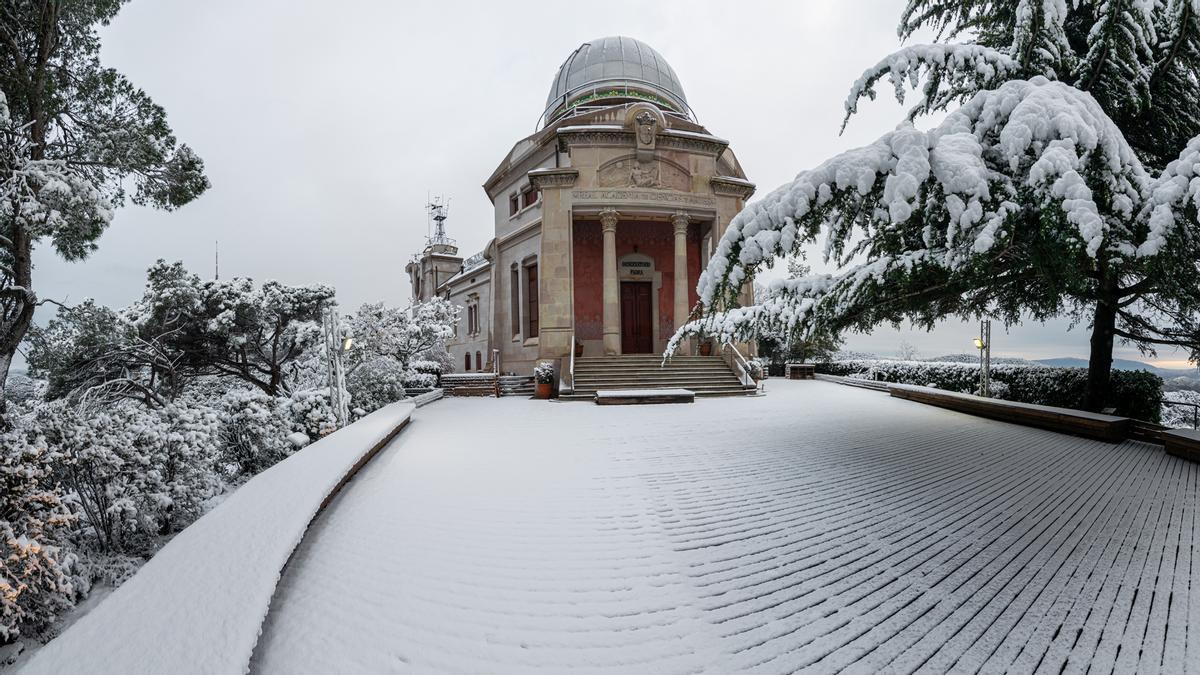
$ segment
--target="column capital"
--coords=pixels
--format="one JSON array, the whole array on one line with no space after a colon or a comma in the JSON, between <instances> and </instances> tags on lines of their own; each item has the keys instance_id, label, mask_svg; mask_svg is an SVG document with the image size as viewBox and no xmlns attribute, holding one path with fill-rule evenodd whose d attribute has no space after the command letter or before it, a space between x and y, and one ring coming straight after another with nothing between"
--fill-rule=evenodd
<instances>
[{"instance_id":1,"label":"column capital","mask_svg":"<svg viewBox=\"0 0 1200 675\"><path fill-rule=\"evenodd\" d=\"M619 218L619 212L615 209L611 208L607 208L600 211L599 215L603 231L610 231L614 232Z\"/></svg>"},{"instance_id":2,"label":"column capital","mask_svg":"<svg viewBox=\"0 0 1200 675\"><path fill-rule=\"evenodd\" d=\"M690 216L686 211L681 210L677 211L671 216L671 220L674 225L676 235L682 234L686 234L687 227L691 220Z\"/></svg>"}]
</instances>

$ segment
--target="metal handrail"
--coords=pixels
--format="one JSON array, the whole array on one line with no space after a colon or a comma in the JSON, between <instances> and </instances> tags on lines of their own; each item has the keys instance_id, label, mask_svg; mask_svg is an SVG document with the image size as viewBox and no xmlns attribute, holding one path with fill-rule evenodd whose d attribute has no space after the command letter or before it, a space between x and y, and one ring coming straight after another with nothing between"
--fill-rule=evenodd
<instances>
[{"instance_id":1,"label":"metal handrail","mask_svg":"<svg viewBox=\"0 0 1200 675\"><path fill-rule=\"evenodd\" d=\"M1191 407L1193 408L1193 429L1200 429L1200 404L1190 402L1176 401L1172 401L1163 399L1162 404L1167 405L1175 405Z\"/></svg>"},{"instance_id":2,"label":"metal handrail","mask_svg":"<svg viewBox=\"0 0 1200 675\"><path fill-rule=\"evenodd\" d=\"M695 121L695 114L687 103L673 94L666 92L661 85L649 81L633 78L615 78L611 80L586 83L575 87L557 97L544 110L539 120L538 128L544 128L554 121L576 116L575 109L584 107L595 109L614 107L601 105L594 106L582 105L570 106L571 99L578 99L580 93L585 92L594 94L603 91L613 91L639 100L616 105L628 106L640 102L657 104L652 98L641 98L636 95L643 89L653 89L655 93L662 103L678 106L679 110L669 111L688 121ZM551 114L561 109L563 113L551 119ZM629 84L636 85L632 91ZM631 95L630 91L637 92Z\"/></svg>"},{"instance_id":3,"label":"metal handrail","mask_svg":"<svg viewBox=\"0 0 1200 675\"><path fill-rule=\"evenodd\" d=\"M755 384L750 374L751 369L748 361L732 343L727 342L722 344L722 349L728 348L735 358L735 361L738 365L740 372L739 379L743 385L749 386Z\"/></svg>"},{"instance_id":4,"label":"metal handrail","mask_svg":"<svg viewBox=\"0 0 1200 675\"><path fill-rule=\"evenodd\" d=\"M573 393L574 389L574 376L575 354L575 334L573 330L571 336L569 352L568 383L569 393Z\"/></svg>"}]
</instances>

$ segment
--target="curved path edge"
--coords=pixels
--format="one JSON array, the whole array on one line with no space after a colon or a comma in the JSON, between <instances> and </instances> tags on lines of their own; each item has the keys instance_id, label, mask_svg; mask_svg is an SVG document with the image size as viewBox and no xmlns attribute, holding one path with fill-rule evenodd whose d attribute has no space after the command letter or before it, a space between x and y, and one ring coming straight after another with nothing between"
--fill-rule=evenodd
<instances>
[{"instance_id":1,"label":"curved path edge","mask_svg":"<svg viewBox=\"0 0 1200 675\"><path fill-rule=\"evenodd\" d=\"M248 481L214 509L178 534L121 587L36 654L21 672L26 673L78 672L82 667L91 673L172 672L246 672L282 571L315 518L351 478L407 425L418 403L396 402L314 443Z\"/></svg>"}]
</instances>

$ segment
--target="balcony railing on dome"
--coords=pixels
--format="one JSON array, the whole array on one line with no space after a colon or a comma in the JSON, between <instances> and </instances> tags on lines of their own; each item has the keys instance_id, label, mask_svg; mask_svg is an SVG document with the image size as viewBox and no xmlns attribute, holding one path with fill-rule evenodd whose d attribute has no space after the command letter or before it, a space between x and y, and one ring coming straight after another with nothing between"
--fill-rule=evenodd
<instances>
[{"instance_id":1,"label":"balcony railing on dome","mask_svg":"<svg viewBox=\"0 0 1200 675\"><path fill-rule=\"evenodd\" d=\"M589 83L575 88L556 98L545 109L540 119L539 128L543 128L551 122L618 106L626 108L637 103L647 102L656 104L665 115L694 123L696 119L693 112L685 101L664 91L656 84L645 80L626 79L616 82ZM620 98L636 99L623 104L603 105L586 105L589 101Z\"/></svg>"}]
</instances>

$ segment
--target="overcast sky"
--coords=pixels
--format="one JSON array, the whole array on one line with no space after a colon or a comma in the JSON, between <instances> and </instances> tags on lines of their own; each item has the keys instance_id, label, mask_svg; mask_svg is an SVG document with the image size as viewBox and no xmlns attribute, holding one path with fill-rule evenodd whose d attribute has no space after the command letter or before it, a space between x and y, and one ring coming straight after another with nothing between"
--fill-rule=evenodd
<instances>
[{"instance_id":1,"label":"overcast sky","mask_svg":"<svg viewBox=\"0 0 1200 675\"><path fill-rule=\"evenodd\" d=\"M172 213L129 207L118 212L97 253L84 263L64 264L46 246L37 255L37 289L42 296L75 302L90 296L109 306L124 306L141 294L145 269L156 259L183 260L190 269L211 276L215 241L220 241L220 275L334 284L347 311L368 300L407 305L410 290L403 266L427 233L424 207L428 193L451 198L449 230L466 256L481 249L493 234L492 209L481 186L515 141L534 131L558 65L583 41L608 35L627 35L650 43L672 64L699 119L714 134L728 139L760 196L838 151L869 142L898 123L903 108L887 98L868 105L839 137L844 95L860 73L898 45L895 28L902 3L898 0L806 0L802 2L640 2L569 3L253 0L133 0L103 33L103 63L124 73L166 109L177 136L203 156L213 188L191 205ZM1087 356L1087 330L1057 322L994 329L994 354L1033 357ZM881 328L871 335L848 335L847 348L892 355L903 336L926 357L970 351L975 327L955 322L928 333ZM1134 349L1118 349L1118 356L1140 358Z\"/></svg>"}]
</instances>

